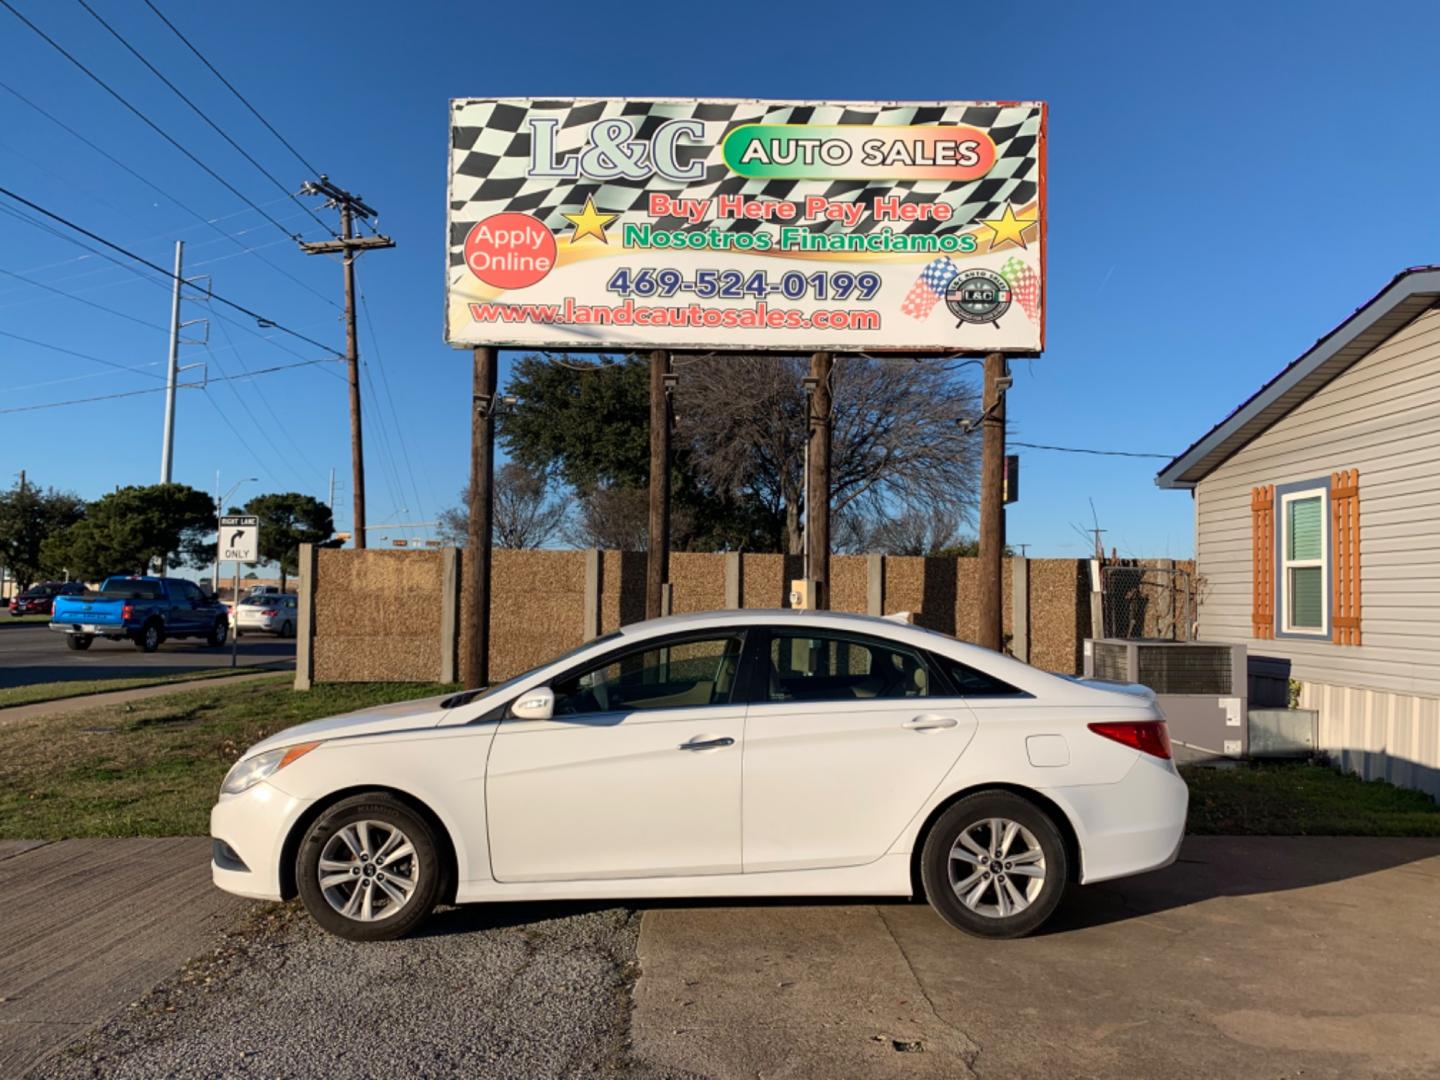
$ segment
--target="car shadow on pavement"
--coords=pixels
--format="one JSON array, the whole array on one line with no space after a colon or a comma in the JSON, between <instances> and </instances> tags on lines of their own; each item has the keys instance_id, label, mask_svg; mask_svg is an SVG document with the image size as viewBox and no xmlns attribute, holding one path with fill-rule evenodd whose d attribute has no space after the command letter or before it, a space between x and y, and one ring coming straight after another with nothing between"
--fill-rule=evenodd
<instances>
[{"instance_id":1,"label":"car shadow on pavement","mask_svg":"<svg viewBox=\"0 0 1440 1080\"><path fill-rule=\"evenodd\" d=\"M1042 935L1062 934L1194 905L1211 899L1287 892L1321 886L1385 871L1440 857L1440 839L1357 837L1188 837L1176 862L1163 870L1072 889L1052 919L1038 932ZM1440 887L1440 865L1421 871L1433 876Z\"/></svg>"},{"instance_id":2,"label":"car shadow on pavement","mask_svg":"<svg viewBox=\"0 0 1440 1080\"><path fill-rule=\"evenodd\" d=\"M1083 887L1073 886L1052 919L1037 933L1041 936L1064 934L1182 908L1217 898L1277 893L1321 886L1440 857L1440 839L1403 839L1358 837L1194 837L1187 839L1179 860L1163 870ZM862 905L893 907L919 906L923 901L898 897L787 897L616 899L592 901L480 902L441 909L417 932L417 936L444 936L529 926L614 907L639 909L830 907ZM1425 870L1440 885L1439 865Z\"/></svg>"}]
</instances>

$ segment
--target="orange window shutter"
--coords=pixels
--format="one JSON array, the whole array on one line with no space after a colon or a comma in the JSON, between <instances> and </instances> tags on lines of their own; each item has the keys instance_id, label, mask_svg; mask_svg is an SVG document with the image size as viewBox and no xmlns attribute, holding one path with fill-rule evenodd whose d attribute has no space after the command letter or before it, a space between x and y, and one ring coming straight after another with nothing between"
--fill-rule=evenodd
<instances>
[{"instance_id":1,"label":"orange window shutter","mask_svg":"<svg viewBox=\"0 0 1440 1080\"><path fill-rule=\"evenodd\" d=\"M1358 470L1350 469L1332 474L1330 497L1331 509L1332 577L1331 620L1333 642L1342 645L1361 645L1360 608L1359 490Z\"/></svg>"},{"instance_id":2,"label":"orange window shutter","mask_svg":"<svg viewBox=\"0 0 1440 1080\"><path fill-rule=\"evenodd\" d=\"M1275 599L1274 490L1273 485L1262 485L1252 489L1252 632L1256 639L1268 640L1274 638L1274 603Z\"/></svg>"}]
</instances>

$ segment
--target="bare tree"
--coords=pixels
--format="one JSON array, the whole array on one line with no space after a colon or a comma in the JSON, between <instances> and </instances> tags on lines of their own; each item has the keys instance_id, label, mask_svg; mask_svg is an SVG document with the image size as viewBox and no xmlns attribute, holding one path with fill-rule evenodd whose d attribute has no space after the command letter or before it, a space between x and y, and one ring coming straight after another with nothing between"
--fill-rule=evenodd
<instances>
[{"instance_id":1,"label":"bare tree","mask_svg":"<svg viewBox=\"0 0 1440 1080\"><path fill-rule=\"evenodd\" d=\"M566 540L575 547L625 551L645 551L648 544L648 490L644 488L612 486L599 487L579 498L576 512L566 531ZM693 531L692 514L684 508L672 507L671 524L672 543L676 537L687 538ZM675 544L677 548L683 550L683 544Z\"/></svg>"},{"instance_id":2,"label":"bare tree","mask_svg":"<svg viewBox=\"0 0 1440 1080\"><path fill-rule=\"evenodd\" d=\"M962 435L958 422L979 414L978 394L972 384L959 380L943 361L882 360L860 356L838 357L833 378L831 507L839 515L850 513L873 522L897 519L908 513L953 519L957 526L973 519L978 493L979 437ZM803 380L808 371L807 361L795 357L741 356L681 362L676 396L678 433L694 454L697 471L718 491L758 501L774 520L790 553L803 551L803 466L807 434Z\"/></svg>"},{"instance_id":3,"label":"bare tree","mask_svg":"<svg viewBox=\"0 0 1440 1080\"><path fill-rule=\"evenodd\" d=\"M514 462L508 462L495 475L492 538L495 546L503 548L538 548L544 546L561 533L566 523L566 510L563 500L554 496L549 481L541 474L533 472ZM459 506L442 511L437 520L437 531L441 540L450 545L464 547L468 538L469 485L461 491Z\"/></svg>"},{"instance_id":4,"label":"bare tree","mask_svg":"<svg viewBox=\"0 0 1440 1080\"><path fill-rule=\"evenodd\" d=\"M930 514L905 508L896 517L874 516L852 505L835 518L835 551L842 553L872 553L923 556L963 553L970 540L963 535L958 514L941 511Z\"/></svg>"}]
</instances>

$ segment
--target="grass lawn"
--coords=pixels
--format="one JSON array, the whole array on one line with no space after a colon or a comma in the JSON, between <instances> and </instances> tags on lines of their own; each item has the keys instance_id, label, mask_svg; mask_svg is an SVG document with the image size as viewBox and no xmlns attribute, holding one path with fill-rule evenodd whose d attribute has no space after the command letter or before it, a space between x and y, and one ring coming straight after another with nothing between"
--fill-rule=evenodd
<instances>
[{"instance_id":1,"label":"grass lawn","mask_svg":"<svg viewBox=\"0 0 1440 1080\"><path fill-rule=\"evenodd\" d=\"M33 623L49 623L51 616L46 614L39 614L16 616L7 614L0 615L1 625L8 623L20 624Z\"/></svg>"},{"instance_id":2,"label":"grass lawn","mask_svg":"<svg viewBox=\"0 0 1440 1080\"><path fill-rule=\"evenodd\" d=\"M1422 793L1377 781L1368 782L1319 764L1299 763L1244 764L1229 769L1185 768L1181 771L1191 790L1187 832L1198 835L1338 835L1440 837L1440 806Z\"/></svg>"},{"instance_id":3,"label":"grass lawn","mask_svg":"<svg viewBox=\"0 0 1440 1080\"><path fill-rule=\"evenodd\" d=\"M0 708L38 703L96 694L182 682L203 680L265 670L261 667L246 667L232 668L227 667L168 674L140 675L132 677L43 683L0 689Z\"/></svg>"},{"instance_id":4,"label":"grass lawn","mask_svg":"<svg viewBox=\"0 0 1440 1080\"><path fill-rule=\"evenodd\" d=\"M336 684L298 693L290 688L291 675L277 675L274 679L188 690L141 701L22 721L0 722L0 839L196 835L208 834L208 815L225 773L246 747L282 729L301 722L387 702L422 697L456 688L429 684Z\"/></svg>"}]
</instances>

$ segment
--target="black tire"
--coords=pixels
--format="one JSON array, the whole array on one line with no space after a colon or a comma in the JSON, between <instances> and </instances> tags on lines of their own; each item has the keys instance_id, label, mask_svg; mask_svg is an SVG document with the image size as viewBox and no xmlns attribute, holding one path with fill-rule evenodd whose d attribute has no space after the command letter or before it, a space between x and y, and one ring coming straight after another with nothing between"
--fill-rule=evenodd
<instances>
[{"instance_id":1,"label":"black tire","mask_svg":"<svg viewBox=\"0 0 1440 1080\"><path fill-rule=\"evenodd\" d=\"M285 638L293 637L295 632L293 623L288 620L282 624L280 631L280 637Z\"/></svg>"},{"instance_id":2,"label":"black tire","mask_svg":"<svg viewBox=\"0 0 1440 1080\"><path fill-rule=\"evenodd\" d=\"M139 633L132 639L136 647L147 653L152 653L158 650L165 637L162 625L156 620L151 620L144 625Z\"/></svg>"},{"instance_id":3,"label":"black tire","mask_svg":"<svg viewBox=\"0 0 1440 1080\"><path fill-rule=\"evenodd\" d=\"M67 648L73 651L83 651L89 648L93 640L92 636L83 634L66 634L66 640Z\"/></svg>"},{"instance_id":4,"label":"black tire","mask_svg":"<svg viewBox=\"0 0 1440 1080\"><path fill-rule=\"evenodd\" d=\"M402 801L386 793L376 792L346 798L324 812L309 828L297 851L295 871L299 894L308 912L323 929L350 941L365 942L397 939L416 929L430 915L440 895L443 871L434 830L425 820ZM377 823L383 827L399 830L410 843L414 853L394 864L413 874L415 884L407 899L391 914L366 921L346 915L332 905L320 883L320 860L328 845L345 828L362 822ZM383 872L378 863L362 874L356 873L356 880L380 886ZM362 889L361 883L348 890L343 883L330 891L338 903ZM378 889L372 895L376 899L391 903ZM369 864L356 861L356 871Z\"/></svg>"},{"instance_id":5,"label":"black tire","mask_svg":"<svg viewBox=\"0 0 1440 1080\"><path fill-rule=\"evenodd\" d=\"M222 647L228 639L229 629L227 619L217 619L207 635L206 644L211 647Z\"/></svg>"},{"instance_id":6,"label":"black tire","mask_svg":"<svg viewBox=\"0 0 1440 1080\"><path fill-rule=\"evenodd\" d=\"M1051 916L1062 899L1069 877L1069 856L1063 836L1049 815L1029 800L1006 791L989 791L967 796L948 808L935 822L926 837L921 860L921 873L926 898L939 915L954 927L975 935L993 938L1015 938L1033 933ZM999 870L991 873L993 847L988 842L991 831L988 821L997 820L1018 825L1009 854L1024 852L1026 870L1016 872L1022 861L1003 861ZM975 885L963 892L971 897L982 888L973 908L963 900L956 886L974 879ZM977 853L961 841L962 834L980 847ZM1036 887L1032 868L1041 869L1043 876ZM1013 898L1018 895L1027 901L1022 910ZM1031 844L1040 854L1038 860L1030 855ZM997 892L1007 890L1002 903Z\"/></svg>"}]
</instances>

